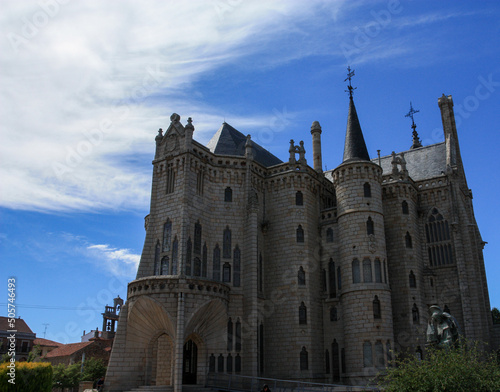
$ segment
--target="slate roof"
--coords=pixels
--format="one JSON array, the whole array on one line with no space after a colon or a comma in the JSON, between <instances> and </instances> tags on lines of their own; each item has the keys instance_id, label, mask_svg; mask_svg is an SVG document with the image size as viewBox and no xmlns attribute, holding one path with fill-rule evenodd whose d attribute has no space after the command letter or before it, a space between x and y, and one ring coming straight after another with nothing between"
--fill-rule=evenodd
<instances>
[{"instance_id":1,"label":"slate roof","mask_svg":"<svg viewBox=\"0 0 500 392\"><path fill-rule=\"evenodd\" d=\"M346 130L345 142L343 158L343 163L356 160L364 160L369 161L370 159L364 139L354 103L352 97L350 97L349 106L348 118Z\"/></svg>"},{"instance_id":2,"label":"slate roof","mask_svg":"<svg viewBox=\"0 0 500 392\"><path fill-rule=\"evenodd\" d=\"M34 334L32 331L23 319L19 318L15 318L15 331L16 329L18 333L23 333ZM0 316L0 331L6 331L11 329L8 322L8 317L6 317Z\"/></svg>"},{"instance_id":3,"label":"slate roof","mask_svg":"<svg viewBox=\"0 0 500 392\"><path fill-rule=\"evenodd\" d=\"M46 356L46 358L60 357L69 356L90 345L94 343L91 341L87 341L89 342L82 342L76 343L64 344L53 350L49 352Z\"/></svg>"},{"instance_id":4,"label":"slate roof","mask_svg":"<svg viewBox=\"0 0 500 392\"><path fill-rule=\"evenodd\" d=\"M245 156L245 150L246 136L225 122L224 122L212 138L207 145L211 152L218 155L241 156ZM268 167L283 163L281 160L253 141L252 140L253 156L254 160L267 167Z\"/></svg>"},{"instance_id":5,"label":"slate roof","mask_svg":"<svg viewBox=\"0 0 500 392\"><path fill-rule=\"evenodd\" d=\"M446 148L445 141L441 143L435 144L419 148L404 151L404 157L409 176L415 181L419 181L440 176L446 172ZM392 159L391 155L387 156L381 157L380 161L383 171L383 175L392 173L392 167L391 163ZM374 163L378 163L378 158L371 159Z\"/></svg>"},{"instance_id":6,"label":"slate roof","mask_svg":"<svg viewBox=\"0 0 500 392\"><path fill-rule=\"evenodd\" d=\"M33 343L34 345L38 345L46 347L58 347L64 344L60 343L50 340L42 338L36 338Z\"/></svg>"}]
</instances>

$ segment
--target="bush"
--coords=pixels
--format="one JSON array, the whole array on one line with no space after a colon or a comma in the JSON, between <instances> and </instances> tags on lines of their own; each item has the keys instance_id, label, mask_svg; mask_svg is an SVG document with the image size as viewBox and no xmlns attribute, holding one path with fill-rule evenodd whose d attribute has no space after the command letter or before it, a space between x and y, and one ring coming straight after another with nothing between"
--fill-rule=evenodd
<instances>
[{"instance_id":1,"label":"bush","mask_svg":"<svg viewBox=\"0 0 500 392\"><path fill-rule=\"evenodd\" d=\"M428 349L425 360L420 360L413 356L395 361L395 367L389 368L380 385L386 392L434 392L440 391L467 392L473 391L478 392L500 391L500 369L494 356L485 354L479 350L475 344L468 346L463 344L455 349Z\"/></svg>"},{"instance_id":2,"label":"bush","mask_svg":"<svg viewBox=\"0 0 500 392\"><path fill-rule=\"evenodd\" d=\"M63 364L60 364L54 367L52 384L53 388L70 388L78 386L80 380L81 372L80 374L81 364L75 362L75 364L67 366Z\"/></svg>"},{"instance_id":3,"label":"bush","mask_svg":"<svg viewBox=\"0 0 500 392\"><path fill-rule=\"evenodd\" d=\"M82 381L95 381L106 375L106 367L101 359L94 358L90 358L86 361L85 359L83 371L81 378Z\"/></svg>"},{"instance_id":4,"label":"bush","mask_svg":"<svg viewBox=\"0 0 500 392\"><path fill-rule=\"evenodd\" d=\"M10 363L4 363L0 365L0 392L52 392L52 377L53 373L51 364L47 363L21 362L15 362L15 384L8 382L11 378L9 374L10 368L7 367Z\"/></svg>"}]
</instances>

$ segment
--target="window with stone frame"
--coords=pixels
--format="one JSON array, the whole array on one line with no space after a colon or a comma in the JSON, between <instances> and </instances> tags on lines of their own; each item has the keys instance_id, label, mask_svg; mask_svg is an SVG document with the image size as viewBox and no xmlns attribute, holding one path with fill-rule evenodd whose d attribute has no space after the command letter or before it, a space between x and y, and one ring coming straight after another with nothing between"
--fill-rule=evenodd
<instances>
[{"instance_id":1,"label":"window with stone frame","mask_svg":"<svg viewBox=\"0 0 500 392\"><path fill-rule=\"evenodd\" d=\"M380 301L377 295L376 294L372 303L373 309L373 315L374 319L381 319L381 306Z\"/></svg>"},{"instance_id":2,"label":"window with stone frame","mask_svg":"<svg viewBox=\"0 0 500 392\"><path fill-rule=\"evenodd\" d=\"M170 251L171 238L172 234L172 222L168 218L165 224L164 223L163 238L163 252L167 252Z\"/></svg>"},{"instance_id":3,"label":"window with stone frame","mask_svg":"<svg viewBox=\"0 0 500 392\"><path fill-rule=\"evenodd\" d=\"M232 373L233 369L233 359L231 353L228 353L226 360L226 372L228 373Z\"/></svg>"},{"instance_id":4,"label":"window with stone frame","mask_svg":"<svg viewBox=\"0 0 500 392\"><path fill-rule=\"evenodd\" d=\"M168 275L169 273L169 258L168 256L164 256L161 261L161 264L160 275Z\"/></svg>"},{"instance_id":5,"label":"window with stone frame","mask_svg":"<svg viewBox=\"0 0 500 392\"><path fill-rule=\"evenodd\" d=\"M364 197L371 197L371 187L369 183L365 183L363 187L364 191Z\"/></svg>"},{"instance_id":6,"label":"window with stone frame","mask_svg":"<svg viewBox=\"0 0 500 392\"><path fill-rule=\"evenodd\" d=\"M371 217L368 217L366 224L367 235L374 235L374 223Z\"/></svg>"},{"instance_id":7,"label":"window with stone frame","mask_svg":"<svg viewBox=\"0 0 500 392\"><path fill-rule=\"evenodd\" d=\"M304 345L300 353L300 370L308 370L308 353Z\"/></svg>"},{"instance_id":8,"label":"window with stone frame","mask_svg":"<svg viewBox=\"0 0 500 392\"><path fill-rule=\"evenodd\" d=\"M241 283L241 253L239 248L237 244L236 246L233 253L233 264L234 268L233 273L233 286L236 287L240 287Z\"/></svg>"},{"instance_id":9,"label":"window with stone frame","mask_svg":"<svg viewBox=\"0 0 500 392\"><path fill-rule=\"evenodd\" d=\"M218 358L218 362L217 371L220 372L224 372L224 358L222 354L223 353L221 353Z\"/></svg>"},{"instance_id":10,"label":"window with stone frame","mask_svg":"<svg viewBox=\"0 0 500 392\"><path fill-rule=\"evenodd\" d=\"M232 202L232 193L233 193L231 188L229 187L228 186L225 190L224 197L224 201L227 202Z\"/></svg>"},{"instance_id":11,"label":"window with stone frame","mask_svg":"<svg viewBox=\"0 0 500 392\"><path fill-rule=\"evenodd\" d=\"M194 254L199 255L201 254L202 231L201 223L198 220L195 224L194 233L194 248L193 250Z\"/></svg>"},{"instance_id":12,"label":"window with stone frame","mask_svg":"<svg viewBox=\"0 0 500 392\"><path fill-rule=\"evenodd\" d=\"M412 238L408 231L407 230L405 237L405 244L406 248L412 248Z\"/></svg>"},{"instance_id":13,"label":"window with stone frame","mask_svg":"<svg viewBox=\"0 0 500 392\"><path fill-rule=\"evenodd\" d=\"M177 236L175 236L174 239L172 246L172 263L171 267L172 271L172 275L177 275L178 261L178 243Z\"/></svg>"},{"instance_id":14,"label":"window with stone frame","mask_svg":"<svg viewBox=\"0 0 500 392\"><path fill-rule=\"evenodd\" d=\"M298 206L302 206L303 204L303 195L301 191L297 191L295 198L297 207Z\"/></svg>"},{"instance_id":15,"label":"window with stone frame","mask_svg":"<svg viewBox=\"0 0 500 392\"><path fill-rule=\"evenodd\" d=\"M221 270L220 272L221 254L220 249L218 244L216 244L216 245L213 252L213 280L217 281L221 281L220 277Z\"/></svg>"},{"instance_id":16,"label":"window with stone frame","mask_svg":"<svg viewBox=\"0 0 500 392\"><path fill-rule=\"evenodd\" d=\"M430 267L434 267L453 264L454 260L452 251L451 238L448 221L443 216L436 208L433 208L428 217L425 227L428 254Z\"/></svg>"},{"instance_id":17,"label":"window with stone frame","mask_svg":"<svg viewBox=\"0 0 500 392\"><path fill-rule=\"evenodd\" d=\"M299 324L303 325L307 324L307 308L303 301L299 307Z\"/></svg>"},{"instance_id":18,"label":"window with stone frame","mask_svg":"<svg viewBox=\"0 0 500 392\"><path fill-rule=\"evenodd\" d=\"M186 276L191 276L192 272L192 242L190 237L189 236L186 246L186 261L185 272Z\"/></svg>"},{"instance_id":19,"label":"window with stone frame","mask_svg":"<svg viewBox=\"0 0 500 392\"><path fill-rule=\"evenodd\" d=\"M299 243L304 243L304 231L301 225L300 224L296 230L296 242Z\"/></svg>"},{"instance_id":20,"label":"window with stone frame","mask_svg":"<svg viewBox=\"0 0 500 392\"><path fill-rule=\"evenodd\" d=\"M406 200L405 199L402 203L402 213L406 215L410 214L409 213L409 208L408 204Z\"/></svg>"},{"instance_id":21,"label":"window with stone frame","mask_svg":"<svg viewBox=\"0 0 500 392\"><path fill-rule=\"evenodd\" d=\"M371 342L365 341L363 344L363 366L366 367L373 367L373 361L372 344Z\"/></svg>"},{"instance_id":22,"label":"window with stone frame","mask_svg":"<svg viewBox=\"0 0 500 392\"><path fill-rule=\"evenodd\" d=\"M375 282L380 283L382 283L382 269L380 259L376 258L374 262L375 270Z\"/></svg>"},{"instance_id":23,"label":"window with stone frame","mask_svg":"<svg viewBox=\"0 0 500 392\"><path fill-rule=\"evenodd\" d=\"M215 368L216 359L213 353L212 353L209 358L209 372L213 373L214 372L216 367Z\"/></svg>"},{"instance_id":24,"label":"window with stone frame","mask_svg":"<svg viewBox=\"0 0 500 392\"><path fill-rule=\"evenodd\" d=\"M306 286L306 279L305 272L302 266L301 265L298 271L298 285L304 286L305 284Z\"/></svg>"},{"instance_id":25,"label":"window with stone frame","mask_svg":"<svg viewBox=\"0 0 500 392\"><path fill-rule=\"evenodd\" d=\"M241 371L241 357L238 352L235 358L235 371L236 373L240 373Z\"/></svg>"},{"instance_id":26,"label":"window with stone frame","mask_svg":"<svg viewBox=\"0 0 500 392\"><path fill-rule=\"evenodd\" d=\"M412 288L416 288L417 286L416 281L416 277L413 271L411 270L409 274L409 287Z\"/></svg>"},{"instance_id":27,"label":"window with stone frame","mask_svg":"<svg viewBox=\"0 0 500 392\"><path fill-rule=\"evenodd\" d=\"M331 227L326 230L326 242L328 243L332 243L334 241L333 228L332 229Z\"/></svg>"},{"instance_id":28,"label":"window with stone frame","mask_svg":"<svg viewBox=\"0 0 500 392\"><path fill-rule=\"evenodd\" d=\"M231 258L231 252L232 248L231 241L231 231L227 225L226 228L223 233L223 258Z\"/></svg>"},{"instance_id":29,"label":"window with stone frame","mask_svg":"<svg viewBox=\"0 0 500 392\"><path fill-rule=\"evenodd\" d=\"M192 275L196 277L200 277L201 275L201 263L202 265L200 258L196 256L193 261L193 268Z\"/></svg>"},{"instance_id":30,"label":"window with stone frame","mask_svg":"<svg viewBox=\"0 0 500 392\"><path fill-rule=\"evenodd\" d=\"M231 282L231 266L229 262L225 262L223 266L223 282L227 283Z\"/></svg>"},{"instance_id":31,"label":"window with stone frame","mask_svg":"<svg viewBox=\"0 0 500 392\"><path fill-rule=\"evenodd\" d=\"M366 257L363 261L363 279L364 283L370 283L373 281L372 274L372 269L371 260L367 258Z\"/></svg>"},{"instance_id":32,"label":"window with stone frame","mask_svg":"<svg viewBox=\"0 0 500 392\"><path fill-rule=\"evenodd\" d=\"M354 259L352 262L352 275L353 283L360 283L361 281L360 264L358 259Z\"/></svg>"},{"instance_id":33,"label":"window with stone frame","mask_svg":"<svg viewBox=\"0 0 500 392\"><path fill-rule=\"evenodd\" d=\"M167 167L166 172L166 194L170 194L174 192L175 188L175 173L173 168L173 164L169 164Z\"/></svg>"},{"instance_id":34,"label":"window with stone frame","mask_svg":"<svg viewBox=\"0 0 500 392\"><path fill-rule=\"evenodd\" d=\"M196 190L198 195L203 195L204 189L204 174L203 169L200 169L197 174L197 183Z\"/></svg>"}]
</instances>

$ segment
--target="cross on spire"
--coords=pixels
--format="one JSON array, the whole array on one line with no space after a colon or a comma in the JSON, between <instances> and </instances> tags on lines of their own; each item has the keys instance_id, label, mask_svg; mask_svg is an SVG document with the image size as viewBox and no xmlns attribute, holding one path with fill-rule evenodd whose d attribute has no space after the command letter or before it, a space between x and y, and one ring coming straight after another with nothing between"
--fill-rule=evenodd
<instances>
[{"instance_id":1,"label":"cross on spire","mask_svg":"<svg viewBox=\"0 0 500 392\"><path fill-rule=\"evenodd\" d=\"M414 114L418 113L419 111L420 110L416 110L412 107L412 103L410 100L410 108L409 112L404 116L406 117L410 117L412 120L412 126L411 126L413 130L412 133L413 139L413 143L410 149L422 147L422 145L418 136L418 134L416 130L416 125L414 122Z\"/></svg>"},{"instance_id":2,"label":"cross on spire","mask_svg":"<svg viewBox=\"0 0 500 392\"><path fill-rule=\"evenodd\" d=\"M349 92L349 96L352 100L353 93L353 89L354 90L358 87L352 87L351 82L352 77L356 74L355 73L353 69L352 72L350 66L347 67L348 72L347 77L344 81L344 82L348 80L349 81L348 90L345 90L345 92Z\"/></svg>"},{"instance_id":3,"label":"cross on spire","mask_svg":"<svg viewBox=\"0 0 500 392\"><path fill-rule=\"evenodd\" d=\"M414 122L414 114L415 114L419 112L419 110L415 110L412 106L412 102L410 100L410 108L409 112L404 116L406 117L410 117L412 120L412 128L415 128L416 126Z\"/></svg>"}]
</instances>

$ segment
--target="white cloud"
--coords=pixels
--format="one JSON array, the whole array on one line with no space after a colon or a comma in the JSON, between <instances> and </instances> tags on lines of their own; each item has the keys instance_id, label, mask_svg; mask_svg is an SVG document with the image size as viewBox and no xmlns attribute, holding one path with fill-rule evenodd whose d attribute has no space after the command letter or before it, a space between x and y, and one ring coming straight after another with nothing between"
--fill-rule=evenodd
<instances>
[{"instance_id":1,"label":"white cloud","mask_svg":"<svg viewBox=\"0 0 500 392\"><path fill-rule=\"evenodd\" d=\"M86 247L90 254L91 255L96 257L99 265L109 272L118 277L134 278L140 261L140 255L131 253L129 249L122 249L114 248L107 244L98 244L96 245L90 245Z\"/></svg>"}]
</instances>

